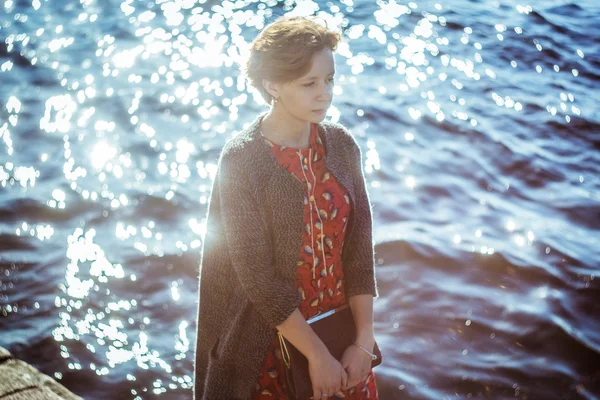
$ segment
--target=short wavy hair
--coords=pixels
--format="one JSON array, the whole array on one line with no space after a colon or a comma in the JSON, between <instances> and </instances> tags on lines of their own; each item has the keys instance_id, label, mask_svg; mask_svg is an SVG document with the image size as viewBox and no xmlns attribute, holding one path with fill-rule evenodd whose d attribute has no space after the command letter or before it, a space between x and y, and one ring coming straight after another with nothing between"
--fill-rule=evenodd
<instances>
[{"instance_id":1,"label":"short wavy hair","mask_svg":"<svg viewBox=\"0 0 600 400\"><path fill-rule=\"evenodd\" d=\"M330 30L309 17L281 17L262 30L252 43L247 60L241 70L248 80L251 86L257 89L265 101L271 105L272 97L262 85L263 79L278 83L287 83L299 78L310 71L313 55L326 48L334 52L341 39L340 33Z\"/></svg>"}]
</instances>

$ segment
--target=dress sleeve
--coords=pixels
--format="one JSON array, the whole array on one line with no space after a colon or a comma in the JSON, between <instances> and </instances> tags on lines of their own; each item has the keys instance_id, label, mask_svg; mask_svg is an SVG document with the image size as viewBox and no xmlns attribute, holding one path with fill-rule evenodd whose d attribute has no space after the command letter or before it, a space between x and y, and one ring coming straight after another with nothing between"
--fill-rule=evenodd
<instances>
[{"instance_id":1,"label":"dress sleeve","mask_svg":"<svg viewBox=\"0 0 600 400\"><path fill-rule=\"evenodd\" d=\"M350 143L350 149L349 154L356 195L353 227L350 233L349 242L345 246L349 253L345 258L344 268L346 281L346 297L363 294L370 294L378 298L378 293L376 281L374 251L371 203L367 192L363 167L362 152L355 138L350 134L346 128L342 128L346 133Z\"/></svg>"},{"instance_id":2,"label":"dress sleeve","mask_svg":"<svg viewBox=\"0 0 600 400\"><path fill-rule=\"evenodd\" d=\"M251 167L243 164L240 159L242 149L228 150L224 148L219 159L217 172L220 176L218 182L222 226L226 243L225 247L229 254L232 266L244 291L257 310L271 326L275 327L285 321L299 305L299 295L293 286L276 274L273 262L273 248L265 216L266 212L264 206L258 203L250 174Z\"/></svg>"}]
</instances>

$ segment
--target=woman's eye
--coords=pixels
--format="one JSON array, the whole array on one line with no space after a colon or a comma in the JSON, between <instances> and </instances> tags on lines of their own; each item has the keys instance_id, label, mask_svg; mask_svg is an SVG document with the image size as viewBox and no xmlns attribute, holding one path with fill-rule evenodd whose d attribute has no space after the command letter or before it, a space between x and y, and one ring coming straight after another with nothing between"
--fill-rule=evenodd
<instances>
[{"instance_id":1,"label":"woman's eye","mask_svg":"<svg viewBox=\"0 0 600 400\"><path fill-rule=\"evenodd\" d=\"M309 87L313 85L315 83L313 82L310 83L302 85L305 87ZM330 82L334 82L335 79L334 78L330 78L329 81Z\"/></svg>"}]
</instances>

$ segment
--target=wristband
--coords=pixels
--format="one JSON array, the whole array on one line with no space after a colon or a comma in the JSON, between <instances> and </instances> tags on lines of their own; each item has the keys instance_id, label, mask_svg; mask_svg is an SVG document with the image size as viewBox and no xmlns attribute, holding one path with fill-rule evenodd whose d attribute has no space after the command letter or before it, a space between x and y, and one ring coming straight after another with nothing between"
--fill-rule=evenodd
<instances>
[{"instance_id":1,"label":"wristband","mask_svg":"<svg viewBox=\"0 0 600 400\"><path fill-rule=\"evenodd\" d=\"M368 354L370 355L373 360L377 360L377 356L374 354L368 351L368 350L361 346L356 343L352 343L364 351Z\"/></svg>"}]
</instances>

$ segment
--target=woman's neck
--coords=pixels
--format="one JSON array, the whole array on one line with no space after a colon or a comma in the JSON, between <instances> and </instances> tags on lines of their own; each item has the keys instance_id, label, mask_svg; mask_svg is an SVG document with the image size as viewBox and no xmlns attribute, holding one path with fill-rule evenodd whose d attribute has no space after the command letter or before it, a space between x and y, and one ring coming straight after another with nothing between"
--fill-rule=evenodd
<instances>
[{"instance_id":1,"label":"woman's neck","mask_svg":"<svg viewBox=\"0 0 600 400\"><path fill-rule=\"evenodd\" d=\"M308 147L310 132L310 122L297 119L293 117L284 111L280 112L272 108L262 119L260 126L262 134L274 142L283 145L291 147Z\"/></svg>"}]
</instances>

